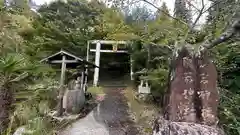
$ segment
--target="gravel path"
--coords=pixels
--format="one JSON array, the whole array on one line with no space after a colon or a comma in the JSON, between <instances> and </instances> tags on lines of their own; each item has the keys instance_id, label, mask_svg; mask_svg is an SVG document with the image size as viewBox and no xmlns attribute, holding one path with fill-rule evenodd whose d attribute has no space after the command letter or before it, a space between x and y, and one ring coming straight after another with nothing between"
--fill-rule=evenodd
<instances>
[{"instance_id":1,"label":"gravel path","mask_svg":"<svg viewBox=\"0 0 240 135\"><path fill-rule=\"evenodd\" d=\"M76 122L72 124L61 133L61 135L138 135L138 131L136 126L131 117L130 116L129 107L128 109L127 101L124 95L124 92L125 88L121 88L109 87L105 89L106 94L104 98L104 99L89 115L84 118L79 120Z\"/></svg>"}]
</instances>

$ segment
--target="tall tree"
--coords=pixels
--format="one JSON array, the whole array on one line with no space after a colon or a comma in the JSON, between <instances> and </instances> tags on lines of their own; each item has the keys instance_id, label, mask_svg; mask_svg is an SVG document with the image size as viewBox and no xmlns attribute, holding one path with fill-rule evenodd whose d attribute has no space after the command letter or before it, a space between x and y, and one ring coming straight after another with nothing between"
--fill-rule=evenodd
<instances>
[{"instance_id":1,"label":"tall tree","mask_svg":"<svg viewBox=\"0 0 240 135\"><path fill-rule=\"evenodd\" d=\"M33 22L33 25L36 30L29 33L24 38L28 38L28 42L32 49L28 52L33 54L38 50L38 52L42 52L46 51L50 52L54 52L60 49L65 49L76 52L80 55L84 55L86 47L87 40L91 39L94 34L94 26L98 25L98 21L99 11L94 7L90 4L85 1L78 0L70 1L66 2L58 1L52 3L48 5L45 5L39 9L40 16Z\"/></svg>"},{"instance_id":2,"label":"tall tree","mask_svg":"<svg viewBox=\"0 0 240 135\"><path fill-rule=\"evenodd\" d=\"M221 125L227 125L224 128L226 134L233 135L239 135L238 124L240 120L240 117L237 109L240 104L239 96L239 92L240 88L238 84L240 74L239 69L240 69L239 58L239 49L240 47L239 42L232 43L234 40L231 41L216 47L211 51L215 54L214 56L216 60L215 62L218 69L219 78L221 90L220 92L221 98L219 116ZM211 0L213 5L215 3L209 12L206 28L210 34L212 39L215 37L220 35L226 28L227 23L231 22L231 19L239 17L239 2L234 0L223 0L216 4L216 0Z\"/></svg>"},{"instance_id":3,"label":"tall tree","mask_svg":"<svg viewBox=\"0 0 240 135\"><path fill-rule=\"evenodd\" d=\"M101 20L99 24L95 26L95 34L96 32L95 38L102 39L123 40L130 40L134 38L133 32L129 25L126 24L124 15L119 9L115 8L108 8L104 7L99 17L99 20Z\"/></svg>"},{"instance_id":4,"label":"tall tree","mask_svg":"<svg viewBox=\"0 0 240 135\"><path fill-rule=\"evenodd\" d=\"M170 18L169 17L170 13L168 8L165 2L164 1L161 7L161 11L158 11L157 14L157 18L158 16L160 20L169 20Z\"/></svg>"},{"instance_id":5,"label":"tall tree","mask_svg":"<svg viewBox=\"0 0 240 135\"><path fill-rule=\"evenodd\" d=\"M212 36L214 37L219 36L220 33L225 29L226 23L228 23L231 18L236 9L236 7L237 5L235 0L223 0L219 2L215 0L210 0L212 3L212 7L208 12L209 14L207 18L207 24L209 28L210 28L212 32Z\"/></svg>"},{"instance_id":6,"label":"tall tree","mask_svg":"<svg viewBox=\"0 0 240 135\"><path fill-rule=\"evenodd\" d=\"M188 24L191 25L192 21L192 18L191 13L187 7L187 5L186 0L175 0L175 8L174 13L176 17L182 20Z\"/></svg>"}]
</instances>

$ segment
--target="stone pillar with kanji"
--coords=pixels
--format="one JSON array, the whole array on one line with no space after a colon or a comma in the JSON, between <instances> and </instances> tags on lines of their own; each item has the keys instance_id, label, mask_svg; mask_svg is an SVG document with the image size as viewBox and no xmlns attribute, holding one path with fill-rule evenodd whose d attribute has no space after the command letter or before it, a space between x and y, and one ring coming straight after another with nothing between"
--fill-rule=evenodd
<instances>
[{"instance_id":1,"label":"stone pillar with kanji","mask_svg":"<svg viewBox=\"0 0 240 135\"><path fill-rule=\"evenodd\" d=\"M167 101L167 110L165 110L167 117L156 120L158 127L153 128L157 129L154 135L169 135L173 134L180 135L186 135L184 134L194 135L196 134L201 135L210 134L221 135L225 134L217 127L218 120L217 116L217 112L219 101L219 95L217 87L217 71L214 64L209 57L207 51L202 52L194 53L194 48L190 46L186 45L180 49L176 52L173 59L169 85Z\"/></svg>"}]
</instances>

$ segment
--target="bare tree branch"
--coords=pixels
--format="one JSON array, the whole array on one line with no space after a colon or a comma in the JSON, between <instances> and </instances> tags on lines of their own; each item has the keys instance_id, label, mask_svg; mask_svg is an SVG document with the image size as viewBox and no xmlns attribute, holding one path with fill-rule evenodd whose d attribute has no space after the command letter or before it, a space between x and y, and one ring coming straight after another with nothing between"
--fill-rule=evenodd
<instances>
[{"instance_id":1,"label":"bare tree branch","mask_svg":"<svg viewBox=\"0 0 240 135\"><path fill-rule=\"evenodd\" d=\"M214 40L213 42L209 43L209 41L205 41L207 42L203 45L206 49L210 49L218 45L231 39L237 35L239 35L240 31L240 20L236 20L233 24L231 28L220 36L220 37Z\"/></svg>"},{"instance_id":2,"label":"bare tree branch","mask_svg":"<svg viewBox=\"0 0 240 135\"><path fill-rule=\"evenodd\" d=\"M205 7L204 0L202 0L202 7Z\"/></svg>"},{"instance_id":3,"label":"bare tree branch","mask_svg":"<svg viewBox=\"0 0 240 135\"><path fill-rule=\"evenodd\" d=\"M205 8L204 1L204 0L202 0L202 8L201 8L199 13L197 17L191 26L188 30L188 31L185 35L183 39L180 41L186 41L186 39L187 39L190 32L194 30L194 28L199 20L203 14L204 9Z\"/></svg>"},{"instance_id":4,"label":"bare tree branch","mask_svg":"<svg viewBox=\"0 0 240 135\"><path fill-rule=\"evenodd\" d=\"M213 3L210 7L203 11L203 13L205 13L209 11L210 9L218 4L220 4L220 3L224 1L222 0L218 0L217 2Z\"/></svg>"},{"instance_id":5,"label":"bare tree branch","mask_svg":"<svg viewBox=\"0 0 240 135\"><path fill-rule=\"evenodd\" d=\"M193 4L192 4L190 0L186 0L187 4L191 6L199 12L200 12L200 9L198 8Z\"/></svg>"},{"instance_id":6,"label":"bare tree branch","mask_svg":"<svg viewBox=\"0 0 240 135\"><path fill-rule=\"evenodd\" d=\"M218 45L231 39L231 37L232 39L235 34L236 33L230 33L228 34L224 34L221 36L219 37L221 38L216 39L210 44L205 45L206 49L210 49Z\"/></svg>"},{"instance_id":7,"label":"bare tree branch","mask_svg":"<svg viewBox=\"0 0 240 135\"><path fill-rule=\"evenodd\" d=\"M222 2L223 2L223 0L219 0L211 5L210 7L205 10L204 10L206 6L205 7L204 0L202 0L202 7L203 8L199 9L193 4L189 1L187 0L188 4L189 4L193 7L198 11L199 11L199 14L193 24L191 28L190 27L191 31L195 26L196 24L204 13L208 12L211 8ZM175 20L176 20L189 27L187 23L184 21L173 16L172 16L168 13L162 10L158 7L149 1L147 0L140 0L147 3L163 13Z\"/></svg>"},{"instance_id":8,"label":"bare tree branch","mask_svg":"<svg viewBox=\"0 0 240 135\"><path fill-rule=\"evenodd\" d=\"M202 8L201 8L199 13L197 17L192 25L190 29L190 31L192 31L201 17L203 14L205 7L204 0L202 0Z\"/></svg>"},{"instance_id":9,"label":"bare tree branch","mask_svg":"<svg viewBox=\"0 0 240 135\"><path fill-rule=\"evenodd\" d=\"M192 16L195 16L199 14L199 11L196 11L192 13Z\"/></svg>"},{"instance_id":10,"label":"bare tree branch","mask_svg":"<svg viewBox=\"0 0 240 135\"><path fill-rule=\"evenodd\" d=\"M202 7L203 8L199 9L193 4L189 1L188 1L191 6L192 6L199 11L199 13L197 17L191 26L187 25L189 24L184 21L175 17L170 15L164 11L162 10L158 7L152 3L147 0L141 0L147 3L163 13L175 20L176 20L187 26L189 29L185 36L184 40L186 40L187 37L189 32L191 32L194 28L201 17L204 13L205 6L204 1L205 0L202 0Z\"/></svg>"},{"instance_id":11,"label":"bare tree branch","mask_svg":"<svg viewBox=\"0 0 240 135\"><path fill-rule=\"evenodd\" d=\"M234 12L232 15L228 16L226 20L230 20L229 21L225 23L225 27L222 29L226 31L221 35L221 36L210 43L207 39L203 46L207 49L210 49L222 43L230 40L234 38L234 39L235 40L230 42L234 42L238 39L236 38L239 37L240 33L240 22L239 18L234 18L235 15L239 12L239 8L238 6L240 3L240 1L237 1L237 3L235 3ZM229 29L226 28L229 27L229 24L231 24Z\"/></svg>"},{"instance_id":12,"label":"bare tree branch","mask_svg":"<svg viewBox=\"0 0 240 135\"><path fill-rule=\"evenodd\" d=\"M211 8L220 3L224 1L222 0L220 0L214 3L208 8L205 11L206 5L204 4L204 0L202 0L202 8L199 10L197 7L190 3L192 7L193 7L199 11L199 13L197 17L193 23L191 27L185 22L184 21L174 17L174 16L169 15L168 13L162 10L158 7L152 3L147 0L141 0L147 3L163 13L175 20L176 20L187 26L188 26L189 30L186 34L185 39L186 40L188 33L192 31L203 14L209 11ZM221 36L212 42L210 43L208 40L203 46L207 49L209 49L214 47L233 38L236 35L240 33L240 22L239 20L235 22L234 23L230 31L227 32L222 34Z\"/></svg>"}]
</instances>

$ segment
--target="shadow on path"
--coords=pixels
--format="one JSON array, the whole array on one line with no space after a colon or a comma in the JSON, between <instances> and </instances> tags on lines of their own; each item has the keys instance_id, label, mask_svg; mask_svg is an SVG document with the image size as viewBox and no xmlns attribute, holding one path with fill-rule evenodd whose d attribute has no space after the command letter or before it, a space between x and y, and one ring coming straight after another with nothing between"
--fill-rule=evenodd
<instances>
[{"instance_id":1,"label":"shadow on path","mask_svg":"<svg viewBox=\"0 0 240 135\"><path fill-rule=\"evenodd\" d=\"M127 102L127 100L124 94L124 91L127 89L124 87L121 88L117 87L108 87L104 89L106 94L103 101L100 104L97 109L98 110L94 112L94 116L98 121L102 121L105 124L109 131L109 135L138 135L138 132L136 124L135 124L130 116L131 112L129 112L129 108Z\"/></svg>"}]
</instances>

